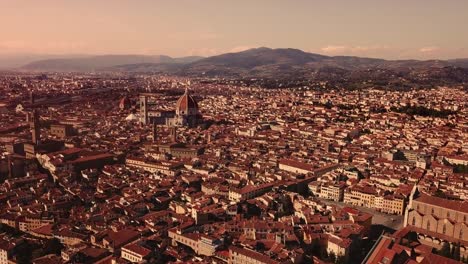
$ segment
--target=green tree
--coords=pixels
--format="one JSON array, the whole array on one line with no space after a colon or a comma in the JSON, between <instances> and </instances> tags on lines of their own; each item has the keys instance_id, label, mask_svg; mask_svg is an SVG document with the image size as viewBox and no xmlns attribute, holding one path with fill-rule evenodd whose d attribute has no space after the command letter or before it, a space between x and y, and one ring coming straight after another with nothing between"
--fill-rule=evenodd
<instances>
[{"instance_id":1,"label":"green tree","mask_svg":"<svg viewBox=\"0 0 468 264\"><path fill-rule=\"evenodd\" d=\"M346 257L344 256L338 256L336 259L335 264L346 264L347 262Z\"/></svg>"},{"instance_id":2,"label":"green tree","mask_svg":"<svg viewBox=\"0 0 468 264\"><path fill-rule=\"evenodd\" d=\"M17 256L16 254L17 259L17 263L22 264L24 264L31 263L32 259L32 252L33 248L31 244L28 242L27 242L20 244L16 249Z\"/></svg>"},{"instance_id":3,"label":"green tree","mask_svg":"<svg viewBox=\"0 0 468 264\"><path fill-rule=\"evenodd\" d=\"M451 251L450 244L448 242L444 242L441 249L440 249L438 253L443 256L448 257L450 258L451 256Z\"/></svg>"},{"instance_id":4,"label":"green tree","mask_svg":"<svg viewBox=\"0 0 468 264\"><path fill-rule=\"evenodd\" d=\"M52 239L47 240L44 246L44 250L45 254L51 254L60 255L61 253L61 251L64 247L60 241L56 238L52 238Z\"/></svg>"},{"instance_id":5,"label":"green tree","mask_svg":"<svg viewBox=\"0 0 468 264\"><path fill-rule=\"evenodd\" d=\"M265 250L265 244L262 242L257 242L255 248L255 250L261 252Z\"/></svg>"},{"instance_id":6,"label":"green tree","mask_svg":"<svg viewBox=\"0 0 468 264\"><path fill-rule=\"evenodd\" d=\"M455 260L460 261L461 259L460 251L461 245L459 241L453 248L454 248L454 251L452 257Z\"/></svg>"},{"instance_id":7,"label":"green tree","mask_svg":"<svg viewBox=\"0 0 468 264\"><path fill-rule=\"evenodd\" d=\"M332 262L334 263L336 260L336 256L334 252L332 252L328 255L328 259Z\"/></svg>"}]
</instances>

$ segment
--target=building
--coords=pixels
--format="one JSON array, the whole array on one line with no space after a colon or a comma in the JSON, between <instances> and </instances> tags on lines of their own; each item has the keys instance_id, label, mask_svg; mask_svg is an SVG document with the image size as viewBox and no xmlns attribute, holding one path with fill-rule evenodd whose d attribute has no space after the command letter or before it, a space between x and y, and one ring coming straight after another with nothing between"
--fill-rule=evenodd
<instances>
[{"instance_id":1,"label":"building","mask_svg":"<svg viewBox=\"0 0 468 264\"><path fill-rule=\"evenodd\" d=\"M409 228L413 231L417 232L422 242L430 246L440 249L445 242L449 243L453 245L461 243L461 255L468 256L468 203L464 201L449 200L429 195L422 193L418 193L416 187L410 198L410 201L405 212L404 226Z\"/></svg>"},{"instance_id":2,"label":"building","mask_svg":"<svg viewBox=\"0 0 468 264\"><path fill-rule=\"evenodd\" d=\"M141 237L141 233L133 229L127 228L117 231L107 230L91 235L91 243L102 248L106 248L112 252L114 252L124 246L136 240Z\"/></svg>"},{"instance_id":3,"label":"building","mask_svg":"<svg viewBox=\"0 0 468 264\"><path fill-rule=\"evenodd\" d=\"M168 126L186 126L193 127L201 123L203 119L199 111L198 104L194 98L190 95L187 87L184 94L177 100L174 111L155 111L150 109L151 103L149 100L150 95L146 94L140 96L140 113L141 123L145 124L152 123L160 124L164 124Z\"/></svg>"},{"instance_id":4,"label":"building","mask_svg":"<svg viewBox=\"0 0 468 264\"><path fill-rule=\"evenodd\" d=\"M232 246L230 247L229 248L229 259L228 263L231 264L280 264L281 262L274 260L267 256L255 251L243 248L235 247L236 246Z\"/></svg>"},{"instance_id":5,"label":"building","mask_svg":"<svg viewBox=\"0 0 468 264\"><path fill-rule=\"evenodd\" d=\"M315 196L317 196L321 193L320 192L321 183L317 181L314 181L310 183L309 182L308 187L309 191Z\"/></svg>"},{"instance_id":6,"label":"building","mask_svg":"<svg viewBox=\"0 0 468 264\"><path fill-rule=\"evenodd\" d=\"M52 216L45 216L43 217L25 217L18 221L19 230L25 232L27 232L33 230L49 225L53 224L55 221Z\"/></svg>"},{"instance_id":7,"label":"building","mask_svg":"<svg viewBox=\"0 0 468 264\"><path fill-rule=\"evenodd\" d=\"M198 109L198 103L194 99L189 93L186 87L185 93L177 100L175 112L176 113L175 117L166 121L167 125L178 126L189 126L191 127L197 125L201 120L201 116Z\"/></svg>"},{"instance_id":8,"label":"building","mask_svg":"<svg viewBox=\"0 0 468 264\"><path fill-rule=\"evenodd\" d=\"M0 264L8 264L9 262L8 260L9 258L12 254L13 248L14 248L12 244L7 242L8 241L1 241L0 244Z\"/></svg>"},{"instance_id":9,"label":"building","mask_svg":"<svg viewBox=\"0 0 468 264\"><path fill-rule=\"evenodd\" d=\"M49 139L42 141L40 137L40 118L37 110L33 110L31 115L30 126L32 137L32 141L24 143L24 151L26 158L35 158L37 153L46 153L61 150L64 146L64 142L55 140L49 140Z\"/></svg>"},{"instance_id":10,"label":"building","mask_svg":"<svg viewBox=\"0 0 468 264\"><path fill-rule=\"evenodd\" d=\"M216 249L222 245L222 240L207 236L207 235L196 233L183 233L179 230L168 230L168 236L172 239L173 243L179 243L189 247L193 249L196 253L200 255L211 256L215 255Z\"/></svg>"},{"instance_id":11,"label":"building","mask_svg":"<svg viewBox=\"0 0 468 264\"><path fill-rule=\"evenodd\" d=\"M150 255L151 251L151 250L137 244L137 243L134 243L126 245L125 246L121 248L121 257L124 259L133 263L138 263L142 262Z\"/></svg>"},{"instance_id":12,"label":"building","mask_svg":"<svg viewBox=\"0 0 468 264\"><path fill-rule=\"evenodd\" d=\"M465 156L446 156L445 159L448 163L456 165L459 165L468 166L468 155L463 155Z\"/></svg>"},{"instance_id":13,"label":"building","mask_svg":"<svg viewBox=\"0 0 468 264\"><path fill-rule=\"evenodd\" d=\"M145 170L146 171L154 173L158 172L166 175L170 175L172 176L177 175L182 167L184 166L183 163L171 161L148 161L143 159L135 158L127 158L125 164L130 167L133 167Z\"/></svg>"},{"instance_id":14,"label":"building","mask_svg":"<svg viewBox=\"0 0 468 264\"><path fill-rule=\"evenodd\" d=\"M379 196L375 197L374 206L374 208L381 212L387 213L390 214L394 214L403 215L404 213L405 205L405 201L404 197L400 196L392 195L388 195L384 196Z\"/></svg>"},{"instance_id":15,"label":"building","mask_svg":"<svg viewBox=\"0 0 468 264\"><path fill-rule=\"evenodd\" d=\"M346 185L343 181L342 183L332 184L325 184L320 187L320 191L318 195L321 198L339 202L343 201L344 197L344 191L346 187Z\"/></svg>"},{"instance_id":16,"label":"building","mask_svg":"<svg viewBox=\"0 0 468 264\"><path fill-rule=\"evenodd\" d=\"M171 144L149 145L146 146L146 150L149 155L158 154L169 154L173 157L182 158L194 158L204 153L204 148L197 146L189 146L183 143L169 143ZM175 136L171 135L173 137Z\"/></svg>"},{"instance_id":17,"label":"building","mask_svg":"<svg viewBox=\"0 0 468 264\"><path fill-rule=\"evenodd\" d=\"M25 241L21 239L17 239L5 240L4 238L0 238L0 264L4 264L17 263L9 260L13 257L13 255L19 253L14 251L18 251L17 248L20 245Z\"/></svg>"},{"instance_id":18,"label":"building","mask_svg":"<svg viewBox=\"0 0 468 264\"><path fill-rule=\"evenodd\" d=\"M50 126L50 132L51 134L56 136L61 139L64 139L74 134L74 130L72 125L66 124L54 124Z\"/></svg>"},{"instance_id":19,"label":"building","mask_svg":"<svg viewBox=\"0 0 468 264\"><path fill-rule=\"evenodd\" d=\"M374 207L375 199L375 197L377 194L376 190L370 186L365 185L363 186L356 185L347 189L345 193L344 194L344 202L348 204L359 206L363 206L367 207L372 208Z\"/></svg>"},{"instance_id":20,"label":"building","mask_svg":"<svg viewBox=\"0 0 468 264\"><path fill-rule=\"evenodd\" d=\"M267 192L273 188L274 184L275 183L266 183L257 186L251 185L246 186L240 189L234 189L234 188L229 190L229 200L238 202L254 198L263 194Z\"/></svg>"},{"instance_id":21,"label":"building","mask_svg":"<svg viewBox=\"0 0 468 264\"><path fill-rule=\"evenodd\" d=\"M367 255L362 263L365 264L384 264L415 263L429 264L433 263L456 264L461 263L461 262L435 254L421 246L418 241L413 241L413 246L409 247L404 241L408 241L407 235L408 231L404 229L397 232L393 236L385 235L380 236L375 244ZM402 233L406 237L400 237Z\"/></svg>"},{"instance_id":22,"label":"building","mask_svg":"<svg viewBox=\"0 0 468 264\"><path fill-rule=\"evenodd\" d=\"M327 249L326 249L328 254L335 254L335 256L339 256L348 257L349 252L349 248L351 244L351 239L347 238L341 238L335 235L330 235L328 236L327 245Z\"/></svg>"},{"instance_id":23,"label":"building","mask_svg":"<svg viewBox=\"0 0 468 264\"><path fill-rule=\"evenodd\" d=\"M44 140L46 141L41 141L41 144L39 145L29 142L24 143L24 150L26 158L36 158L36 154L41 154L53 152L58 151L64 148L64 144L65 145L63 141L53 140Z\"/></svg>"},{"instance_id":24,"label":"building","mask_svg":"<svg viewBox=\"0 0 468 264\"><path fill-rule=\"evenodd\" d=\"M295 173L307 174L312 172L314 168L311 164L309 164L297 161L288 159L281 159L279 162L279 169L282 170Z\"/></svg>"}]
</instances>

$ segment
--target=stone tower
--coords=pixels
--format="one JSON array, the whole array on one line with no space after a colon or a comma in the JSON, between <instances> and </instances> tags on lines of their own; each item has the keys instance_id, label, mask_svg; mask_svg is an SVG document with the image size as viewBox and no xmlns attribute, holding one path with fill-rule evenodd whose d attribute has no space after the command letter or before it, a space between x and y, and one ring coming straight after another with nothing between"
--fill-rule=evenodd
<instances>
[{"instance_id":1,"label":"stone tower","mask_svg":"<svg viewBox=\"0 0 468 264\"><path fill-rule=\"evenodd\" d=\"M30 101L30 103L32 106L35 102L34 92L32 91L30 91L30 99L29 97Z\"/></svg>"},{"instance_id":2,"label":"stone tower","mask_svg":"<svg viewBox=\"0 0 468 264\"><path fill-rule=\"evenodd\" d=\"M141 95L143 96L140 96L140 121L141 123L146 125L148 121L148 100L146 96L145 95Z\"/></svg>"},{"instance_id":3,"label":"stone tower","mask_svg":"<svg viewBox=\"0 0 468 264\"><path fill-rule=\"evenodd\" d=\"M35 109L34 109L31 116L30 125L32 136L32 141L35 145L39 145L40 141L40 127L39 114L37 110Z\"/></svg>"}]
</instances>

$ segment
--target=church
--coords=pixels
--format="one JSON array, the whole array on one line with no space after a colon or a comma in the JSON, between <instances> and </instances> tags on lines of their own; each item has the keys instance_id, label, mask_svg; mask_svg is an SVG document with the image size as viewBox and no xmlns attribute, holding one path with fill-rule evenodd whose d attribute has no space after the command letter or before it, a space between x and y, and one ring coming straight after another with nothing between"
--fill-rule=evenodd
<instances>
[{"instance_id":1,"label":"church","mask_svg":"<svg viewBox=\"0 0 468 264\"><path fill-rule=\"evenodd\" d=\"M186 87L184 94L177 100L176 105L174 111L153 111L149 110L150 106L148 98L148 94L140 95L140 122L144 124L156 124L170 126L182 126L193 127L197 125L202 123L203 119L199 111L198 105L196 101L189 93L188 89Z\"/></svg>"}]
</instances>

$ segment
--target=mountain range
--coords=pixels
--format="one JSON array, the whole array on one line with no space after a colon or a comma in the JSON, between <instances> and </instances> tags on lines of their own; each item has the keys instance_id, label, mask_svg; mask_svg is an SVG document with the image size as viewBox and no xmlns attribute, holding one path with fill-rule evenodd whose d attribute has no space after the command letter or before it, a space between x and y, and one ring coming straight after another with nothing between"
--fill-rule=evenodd
<instances>
[{"instance_id":1,"label":"mountain range","mask_svg":"<svg viewBox=\"0 0 468 264\"><path fill-rule=\"evenodd\" d=\"M63 58L39 60L31 62L19 68L23 70L55 72L76 72L99 71L112 67L120 65L139 64L149 64L153 65L162 64L186 64L201 59L202 57L193 56L189 57L175 58L163 55L156 55L152 56L144 55L101 55L99 56L94 56L74 58Z\"/></svg>"},{"instance_id":2,"label":"mountain range","mask_svg":"<svg viewBox=\"0 0 468 264\"><path fill-rule=\"evenodd\" d=\"M201 57L192 57L174 58L162 55L153 56L139 55L108 55L85 57L40 60L29 63L19 68L20 70L31 71L51 72L55 71L64 72L103 71L140 72L162 73L187 76L232 77L246 78L250 77L267 78L315 78L319 77L330 78L352 78L357 75L382 76L386 75L404 77L425 74L429 71L431 76L435 74L441 78L449 77L459 82L464 82L468 80L468 59L442 60L389 60L348 56L328 56L305 52L301 50L288 48L282 49L274 49L262 47L235 53L228 53L205 58Z\"/></svg>"}]
</instances>

